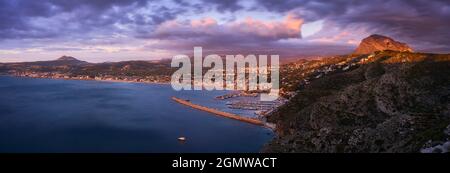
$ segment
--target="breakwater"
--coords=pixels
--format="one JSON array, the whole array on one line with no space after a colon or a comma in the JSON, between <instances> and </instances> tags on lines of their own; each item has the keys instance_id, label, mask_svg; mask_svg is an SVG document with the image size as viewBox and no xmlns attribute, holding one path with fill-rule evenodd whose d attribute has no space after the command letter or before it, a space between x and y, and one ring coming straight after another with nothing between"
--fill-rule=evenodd
<instances>
[{"instance_id":1,"label":"breakwater","mask_svg":"<svg viewBox=\"0 0 450 173\"><path fill-rule=\"evenodd\" d=\"M200 110L224 117L240 121L257 125L267 127L273 129L274 127L274 125L267 123L257 119L244 117L240 116L239 115L221 111L216 109L211 108L199 105L193 103L188 100L180 99L181 98L172 97L172 100L176 101L176 102L186 106L192 107L192 108Z\"/></svg>"}]
</instances>

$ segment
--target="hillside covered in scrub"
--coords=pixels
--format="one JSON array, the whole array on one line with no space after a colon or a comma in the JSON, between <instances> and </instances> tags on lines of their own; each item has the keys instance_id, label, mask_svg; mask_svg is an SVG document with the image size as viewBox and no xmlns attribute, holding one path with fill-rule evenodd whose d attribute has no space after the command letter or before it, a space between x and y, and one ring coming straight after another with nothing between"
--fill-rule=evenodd
<instances>
[{"instance_id":1,"label":"hillside covered in scrub","mask_svg":"<svg viewBox=\"0 0 450 173\"><path fill-rule=\"evenodd\" d=\"M351 61L354 66L348 70L325 74L321 77L311 81L308 85L302 85L288 103L270 116L268 120L277 124L277 130L278 136L264 148L263 152L419 152L423 148L442 144L449 139L450 111L450 55L444 55L389 51L379 51L368 55L339 57L333 59Z\"/></svg>"}]
</instances>

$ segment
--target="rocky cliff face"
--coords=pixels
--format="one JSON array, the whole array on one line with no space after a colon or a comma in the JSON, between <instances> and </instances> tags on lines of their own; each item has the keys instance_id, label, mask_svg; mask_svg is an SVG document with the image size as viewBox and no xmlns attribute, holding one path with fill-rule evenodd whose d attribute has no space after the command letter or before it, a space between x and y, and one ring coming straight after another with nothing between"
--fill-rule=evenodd
<instances>
[{"instance_id":1,"label":"rocky cliff face","mask_svg":"<svg viewBox=\"0 0 450 173\"><path fill-rule=\"evenodd\" d=\"M411 52L413 51L407 44L396 41L391 38L384 36L375 34L368 37L362 40L360 44L354 53L357 54L367 54L372 53L376 51L389 50L401 51L402 52L406 51Z\"/></svg>"},{"instance_id":2,"label":"rocky cliff face","mask_svg":"<svg viewBox=\"0 0 450 173\"><path fill-rule=\"evenodd\" d=\"M359 63L350 70L328 74L314 81L297 91L296 96L269 117L268 120L277 124L277 131L278 137L265 147L264 152L420 152L422 147L430 141L437 144L445 142L450 136L444 132L450 121L450 54L442 55L387 51L381 51L368 55L352 57Z\"/></svg>"}]
</instances>

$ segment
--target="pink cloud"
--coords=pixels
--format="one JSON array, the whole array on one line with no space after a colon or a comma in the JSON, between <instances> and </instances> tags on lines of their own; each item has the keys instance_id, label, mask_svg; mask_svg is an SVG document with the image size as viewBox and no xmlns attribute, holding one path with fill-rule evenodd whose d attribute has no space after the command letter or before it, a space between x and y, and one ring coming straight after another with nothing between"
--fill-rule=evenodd
<instances>
[{"instance_id":1,"label":"pink cloud","mask_svg":"<svg viewBox=\"0 0 450 173\"><path fill-rule=\"evenodd\" d=\"M154 37L159 38L173 37L180 38L203 37L201 36L216 37L240 37L244 39L252 37L252 40L276 40L292 38L300 38L301 27L304 22L303 19L296 17L295 15L289 14L280 21L269 21L259 20L249 17L243 20L241 20L223 24L219 24L216 19L208 17L200 19L183 21L175 20L167 21L158 26L153 33Z\"/></svg>"},{"instance_id":2,"label":"pink cloud","mask_svg":"<svg viewBox=\"0 0 450 173\"><path fill-rule=\"evenodd\" d=\"M332 43L341 42L345 40L350 36L349 32L343 31L339 33L340 34L330 36L326 36L313 39L312 40L312 41L328 43Z\"/></svg>"},{"instance_id":3,"label":"pink cloud","mask_svg":"<svg viewBox=\"0 0 450 173\"><path fill-rule=\"evenodd\" d=\"M279 39L292 38L300 38L301 26L304 22L303 20L291 14L290 14L285 17L283 21L267 21L257 20L249 17L244 20L229 24L229 28L233 30L238 31L242 33L254 35L267 38Z\"/></svg>"},{"instance_id":4,"label":"pink cloud","mask_svg":"<svg viewBox=\"0 0 450 173\"><path fill-rule=\"evenodd\" d=\"M345 27L341 27L334 22L332 21L328 21L324 23L324 28L327 28L321 30L312 36L307 38L305 38L305 41L318 43L325 44L333 44L350 45L355 46L359 44L359 40L371 34L372 32L370 28L362 27L358 27L352 26L350 25Z\"/></svg>"},{"instance_id":5,"label":"pink cloud","mask_svg":"<svg viewBox=\"0 0 450 173\"><path fill-rule=\"evenodd\" d=\"M202 19L196 20L192 20L191 22L191 26L195 28L205 28L212 27L217 25L217 21L213 18L207 17Z\"/></svg>"}]
</instances>

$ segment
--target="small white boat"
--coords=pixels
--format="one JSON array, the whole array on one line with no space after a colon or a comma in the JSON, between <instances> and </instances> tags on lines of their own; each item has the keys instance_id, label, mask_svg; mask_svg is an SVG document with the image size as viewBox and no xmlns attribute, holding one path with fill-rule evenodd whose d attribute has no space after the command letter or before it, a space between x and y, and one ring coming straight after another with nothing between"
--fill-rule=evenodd
<instances>
[{"instance_id":1,"label":"small white boat","mask_svg":"<svg viewBox=\"0 0 450 173\"><path fill-rule=\"evenodd\" d=\"M181 141L185 141L187 139L184 137L179 137L178 140Z\"/></svg>"}]
</instances>

